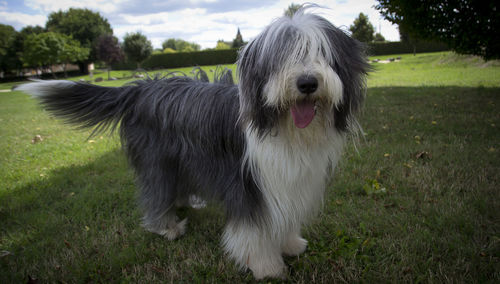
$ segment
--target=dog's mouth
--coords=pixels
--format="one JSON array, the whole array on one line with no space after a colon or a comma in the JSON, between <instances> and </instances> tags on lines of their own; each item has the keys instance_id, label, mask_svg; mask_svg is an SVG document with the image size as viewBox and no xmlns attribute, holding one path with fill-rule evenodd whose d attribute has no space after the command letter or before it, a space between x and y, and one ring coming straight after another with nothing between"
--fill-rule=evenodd
<instances>
[{"instance_id":1,"label":"dog's mouth","mask_svg":"<svg viewBox=\"0 0 500 284\"><path fill-rule=\"evenodd\" d=\"M290 109L291 113L294 123L297 128L304 128L308 126L312 121L314 118L316 111L315 106L315 102L311 100L304 100L300 101L297 101L295 105L293 105Z\"/></svg>"}]
</instances>

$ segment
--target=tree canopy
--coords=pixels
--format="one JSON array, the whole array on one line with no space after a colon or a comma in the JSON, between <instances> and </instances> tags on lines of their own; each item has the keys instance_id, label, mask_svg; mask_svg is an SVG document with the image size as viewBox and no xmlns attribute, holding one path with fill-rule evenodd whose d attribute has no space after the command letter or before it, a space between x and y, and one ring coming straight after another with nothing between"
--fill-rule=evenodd
<instances>
[{"instance_id":1,"label":"tree canopy","mask_svg":"<svg viewBox=\"0 0 500 284\"><path fill-rule=\"evenodd\" d=\"M96 47L99 36L106 34L113 34L113 31L107 19L101 16L99 12L94 12L88 9L70 8L70 10L54 12L49 15L46 27L48 31L56 32L71 36L75 40L79 41L82 46L90 49L90 53L88 59L89 62L97 60L97 52Z\"/></svg>"},{"instance_id":2,"label":"tree canopy","mask_svg":"<svg viewBox=\"0 0 500 284\"><path fill-rule=\"evenodd\" d=\"M140 68L142 62L146 59L152 54L153 48L151 43L142 33L138 32L137 33L127 34L124 38L123 49L128 58L132 61L137 63L137 67Z\"/></svg>"},{"instance_id":3,"label":"tree canopy","mask_svg":"<svg viewBox=\"0 0 500 284\"><path fill-rule=\"evenodd\" d=\"M290 17L292 17L301 7L301 5L299 4L291 3L288 7L284 12L284 15Z\"/></svg>"},{"instance_id":4,"label":"tree canopy","mask_svg":"<svg viewBox=\"0 0 500 284\"><path fill-rule=\"evenodd\" d=\"M118 39L114 36L110 34L105 35L101 35L98 40L97 47L97 55L98 59L104 62L108 65L111 65L120 61L125 57L119 43Z\"/></svg>"},{"instance_id":5,"label":"tree canopy","mask_svg":"<svg viewBox=\"0 0 500 284\"><path fill-rule=\"evenodd\" d=\"M444 42L458 53L479 55L487 60L500 58L500 15L500 4L496 1L462 0L423 0L417 1L395 0L378 0L379 4L375 8L388 20L393 23L398 24L401 29L411 37Z\"/></svg>"},{"instance_id":6,"label":"tree canopy","mask_svg":"<svg viewBox=\"0 0 500 284\"><path fill-rule=\"evenodd\" d=\"M222 40L218 40L216 45L215 50L221 50L230 49L231 47L231 46Z\"/></svg>"},{"instance_id":7,"label":"tree canopy","mask_svg":"<svg viewBox=\"0 0 500 284\"><path fill-rule=\"evenodd\" d=\"M163 50L169 48L174 51L177 52L187 52L198 51L202 48L197 44L193 42L189 42L182 39L169 38L162 43L162 46Z\"/></svg>"},{"instance_id":8,"label":"tree canopy","mask_svg":"<svg viewBox=\"0 0 500 284\"><path fill-rule=\"evenodd\" d=\"M369 21L368 17L365 14L361 13L359 15L354 21L353 25L350 26L349 29L352 32L351 36L356 39L362 42L372 42L374 39L374 34L375 30L373 26Z\"/></svg>"},{"instance_id":9,"label":"tree canopy","mask_svg":"<svg viewBox=\"0 0 500 284\"><path fill-rule=\"evenodd\" d=\"M14 43L17 33L13 27L9 25L0 24L0 70L7 71L12 64L10 60L12 47Z\"/></svg>"},{"instance_id":10,"label":"tree canopy","mask_svg":"<svg viewBox=\"0 0 500 284\"><path fill-rule=\"evenodd\" d=\"M97 58L102 61L105 62L108 67L108 81L110 78L110 73L111 65L121 61L124 59L124 55L119 43L118 39L114 36L110 34L105 35L101 35L98 40L97 45Z\"/></svg>"},{"instance_id":11,"label":"tree canopy","mask_svg":"<svg viewBox=\"0 0 500 284\"><path fill-rule=\"evenodd\" d=\"M29 35L24 42L24 51L22 57L22 61L26 63L27 65L37 67L51 67L56 64L63 64L64 66L68 63L84 60L88 57L89 51L87 48L82 48L79 42L73 39L69 36L53 32L47 32L43 33ZM52 70L52 73L55 77L55 74Z\"/></svg>"}]
</instances>

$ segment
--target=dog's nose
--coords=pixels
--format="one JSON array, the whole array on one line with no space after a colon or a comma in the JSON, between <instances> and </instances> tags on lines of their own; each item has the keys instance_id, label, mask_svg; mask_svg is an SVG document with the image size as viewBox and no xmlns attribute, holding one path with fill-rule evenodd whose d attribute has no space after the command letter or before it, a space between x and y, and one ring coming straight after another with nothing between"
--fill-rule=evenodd
<instances>
[{"instance_id":1,"label":"dog's nose","mask_svg":"<svg viewBox=\"0 0 500 284\"><path fill-rule=\"evenodd\" d=\"M316 91L318 87L318 81L314 76L310 75L301 75L297 80L297 87L299 91L303 94L307 95L312 93Z\"/></svg>"}]
</instances>

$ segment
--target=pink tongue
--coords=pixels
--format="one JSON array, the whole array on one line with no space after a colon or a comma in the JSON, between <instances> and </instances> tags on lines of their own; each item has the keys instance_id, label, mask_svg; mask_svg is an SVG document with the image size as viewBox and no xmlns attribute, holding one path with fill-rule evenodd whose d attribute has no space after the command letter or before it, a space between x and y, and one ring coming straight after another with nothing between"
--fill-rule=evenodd
<instances>
[{"instance_id":1,"label":"pink tongue","mask_svg":"<svg viewBox=\"0 0 500 284\"><path fill-rule=\"evenodd\" d=\"M315 114L314 106L314 102L310 101L303 101L299 102L295 105L291 107L291 111L292 117L294 121L295 126L299 128L304 128L308 126L314 118Z\"/></svg>"}]
</instances>

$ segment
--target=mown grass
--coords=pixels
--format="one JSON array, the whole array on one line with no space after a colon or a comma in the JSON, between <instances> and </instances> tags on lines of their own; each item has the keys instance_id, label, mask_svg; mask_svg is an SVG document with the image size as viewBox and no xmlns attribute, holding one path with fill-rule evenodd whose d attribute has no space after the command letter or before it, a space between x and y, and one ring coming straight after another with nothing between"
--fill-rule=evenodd
<instances>
[{"instance_id":1,"label":"mown grass","mask_svg":"<svg viewBox=\"0 0 500 284\"><path fill-rule=\"evenodd\" d=\"M369 75L367 100L360 119L364 132L357 143L349 143L328 190L323 212L303 232L309 243L308 250L299 257L285 259L290 269L289 281L301 283L352 282L500 282L500 210L498 185L500 181L500 73L498 62L485 64L474 58L457 56L448 52L414 55L404 55L401 62L375 65L376 71ZM200 210L183 210L181 216L189 218L188 233L172 243L139 227L140 213L136 207L134 178L114 134L88 138L90 131L75 130L52 118L27 96L18 92L0 93L0 283L16 283L35 278L42 282L190 282L252 282L251 273L241 273L223 254L219 242L224 223L224 216L216 205ZM31 139L40 134L44 140L33 144ZM102 82L112 85L124 84L125 80Z\"/></svg>"}]
</instances>

